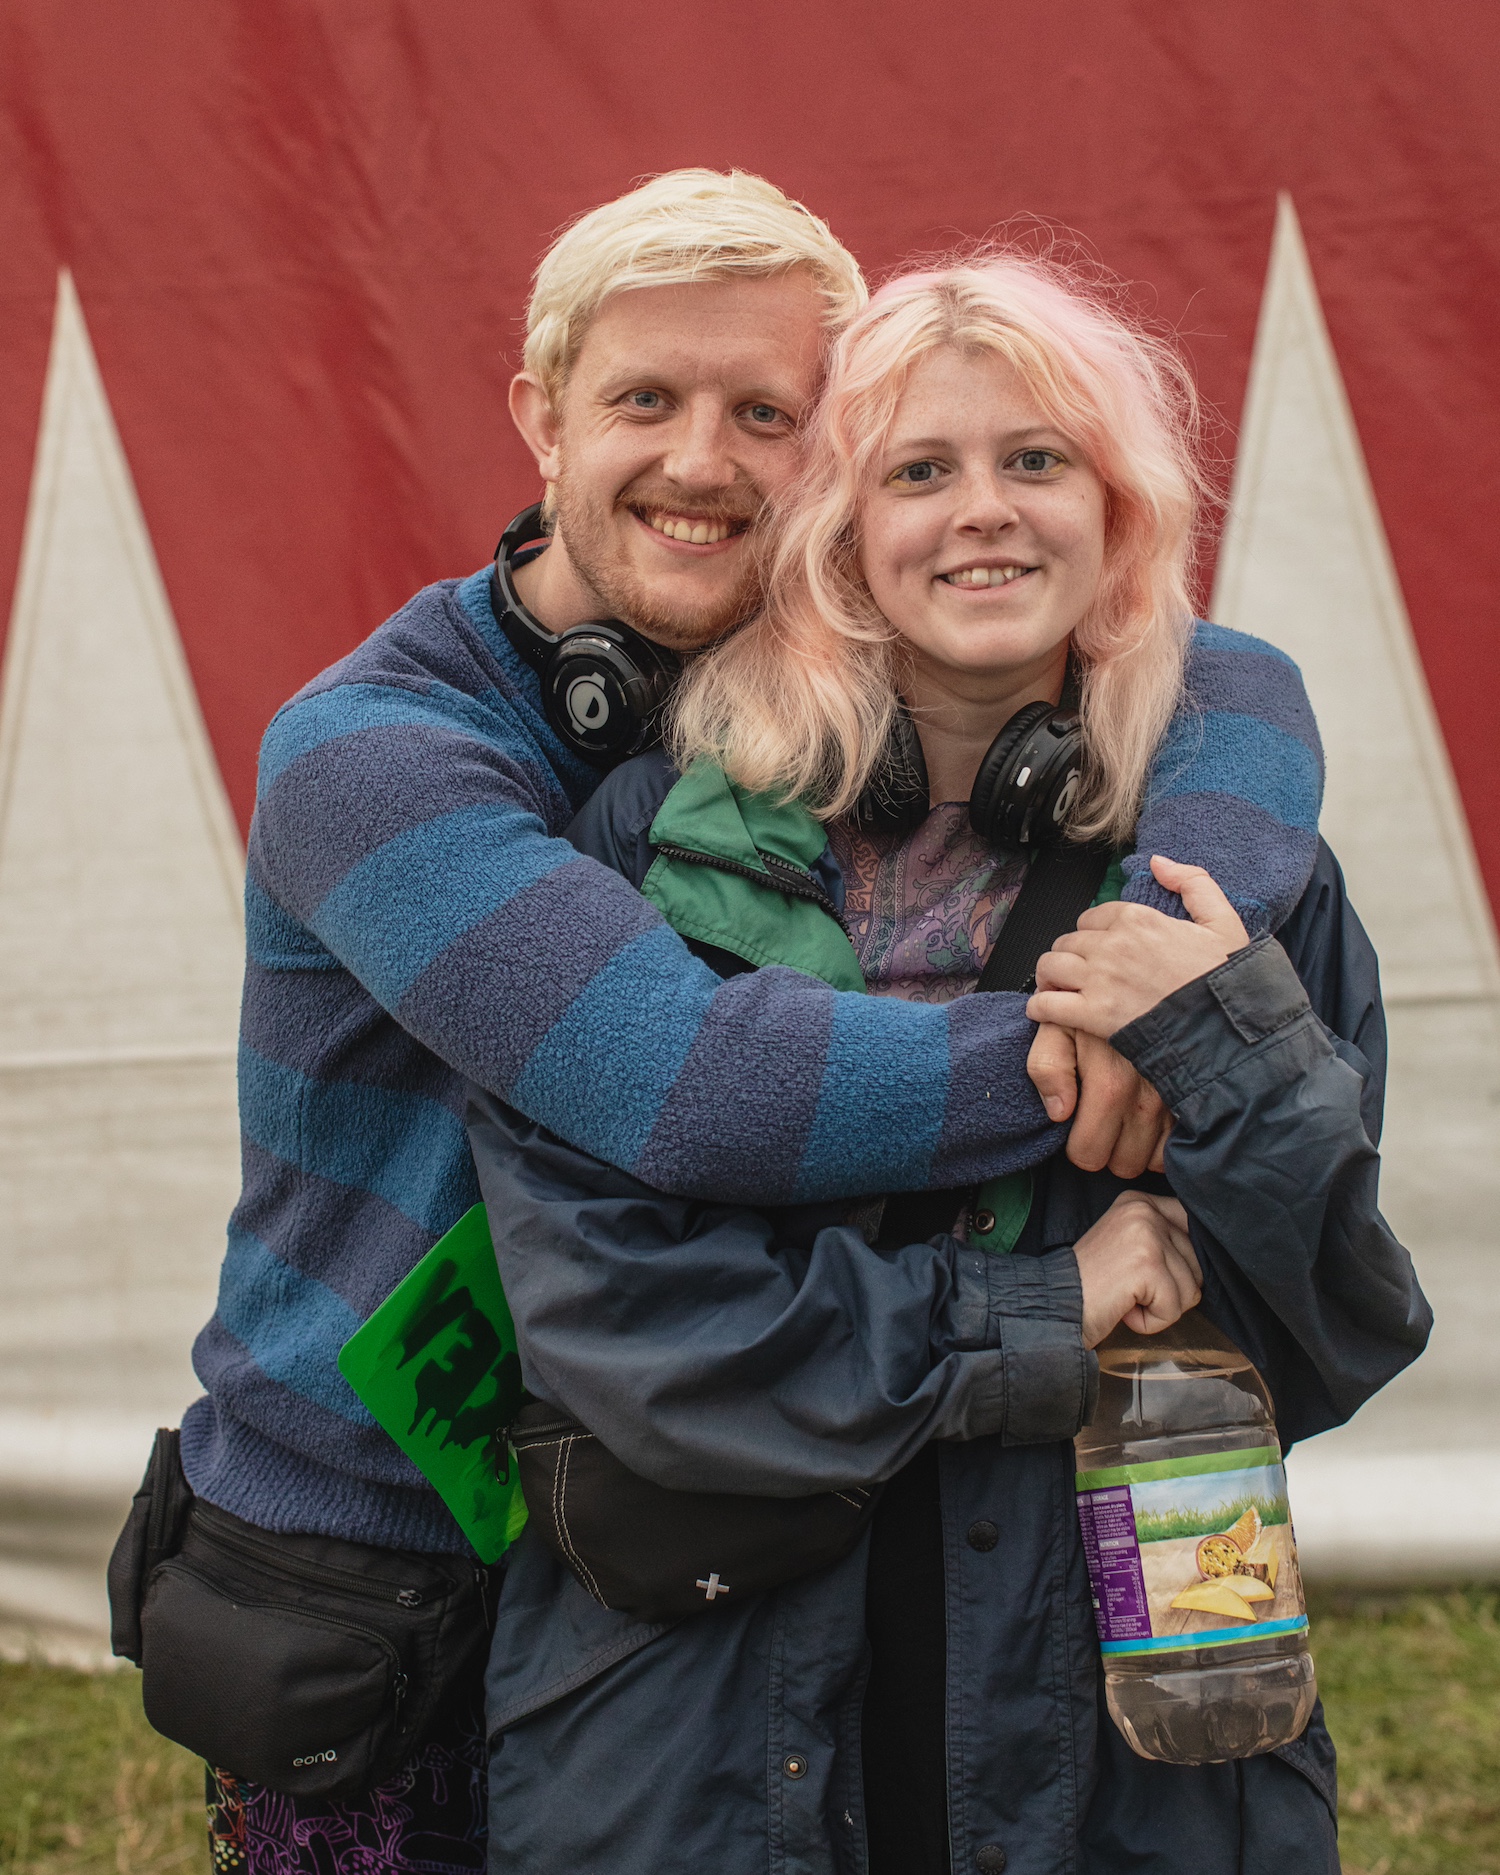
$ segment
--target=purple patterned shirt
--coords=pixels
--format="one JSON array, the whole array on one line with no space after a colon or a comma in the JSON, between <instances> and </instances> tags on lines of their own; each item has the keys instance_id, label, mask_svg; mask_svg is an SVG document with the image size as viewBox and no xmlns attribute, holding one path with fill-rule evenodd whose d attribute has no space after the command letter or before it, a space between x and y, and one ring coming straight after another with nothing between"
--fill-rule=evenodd
<instances>
[{"instance_id":1,"label":"purple patterned shirt","mask_svg":"<svg viewBox=\"0 0 1500 1875\"><path fill-rule=\"evenodd\" d=\"M1024 882L1028 863L1020 849L994 849L971 830L966 803L942 803L910 834L867 834L841 821L829 828L830 845L846 881L845 921L871 993L931 1004L946 1003L974 990L985 961Z\"/></svg>"}]
</instances>

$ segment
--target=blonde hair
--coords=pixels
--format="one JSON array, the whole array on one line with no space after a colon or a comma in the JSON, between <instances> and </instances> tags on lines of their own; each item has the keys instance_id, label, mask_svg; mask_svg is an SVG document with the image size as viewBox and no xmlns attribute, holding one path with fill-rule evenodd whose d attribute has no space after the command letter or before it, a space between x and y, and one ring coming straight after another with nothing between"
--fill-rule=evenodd
<instances>
[{"instance_id":1,"label":"blonde hair","mask_svg":"<svg viewBox=\"0 0 1500 1875\"><path fill-rule=\"evenodd\" d=\"M635 288L716 280L734 276L765 277L802 265L810 270L823 300L827 325L840 329L867 303L868 293L857 262L822 220L767 181L748 172L687 168L656 176L629 193L578 218L553 243L538 266L528 307L524 363L554 401L558 398L592 319L607 296Z\"/></svg>"},{"instance_id":2,"label":"blonde hair","mask_svg":"<svg viewBox=\"0 0 1500 1875\"><path fill-rule=\"evenodd\" d=\"M1192 619L1190 589L1199 503L1206 486L1197 457L1198 403L1190 372L1170 344L1146 331L1121 308L1119 289L1061 263L1004 248L890 281L837 342L800 483L787 498L770 552L767 608L755 622L694 662L677 693L668 735L679 765L709 754L747 788L796 797L827 818L852 807L884 753L895 705L897 632L875 607L859 566L859 513L911 371L919 359L940 348L999 354L1016 368L1050 422L1076 443L1106 487L1104 565L1095 601L1072 635L1089 769L1072 837L1129 839L1148 767L1178 702Z\"/></svg>"}]
</instances>

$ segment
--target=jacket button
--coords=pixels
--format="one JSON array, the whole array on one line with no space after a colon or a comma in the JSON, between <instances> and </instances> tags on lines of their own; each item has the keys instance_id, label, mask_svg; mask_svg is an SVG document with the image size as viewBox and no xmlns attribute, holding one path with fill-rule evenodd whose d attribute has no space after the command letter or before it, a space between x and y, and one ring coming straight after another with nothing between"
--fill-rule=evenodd
<instances>
[{"instance_id":1,"label":"jacket button","mask_svg":"<svg viewBox=\"0 0 1500 1875\"><path fill-rule=\"evenodd\" d=\"M806 1774L808 1767L808 1760L800 1754L790 1754L784 1758L782 1768L785 1775L792 1779L800 1779Z\"/></svg>"},{"instance_id":2,"label":"jacket button","mask_svg":"<svg viewBox=\"0 0 1500 1875\"><path fill-rule=\"evenodd\" d=\"M995 1229L996 1219L994 1212L987 1209L980 1209L973 1214L973 1227L978 1235L987 1235Z\"/></svg>"},{"instance_id":3,"label":"jacket button","mask_svg":"<svg viewBox=\"0 0 1500 1875\"><path fill-rule=\"evenodd\" d=\"M998 1530L996 1525L988 1520L978 1520L969 1527L966 1539L971 1548L981 1553L992 1551L998 1543ZM1003 1866L1003 1862L992 1864L996 1870ZM988 1868L992 1865L984 1864L983 1867ZM1002 1855L1004 1851L996 1851Z\"/></svg>"},{"instance_id":4,"label":"jacket button","mask_svg":"<svg viewBox=\"0 0 1500 1875\"><path fill-rule=\"evenodd\" d=\"M977 1852L975 1858L975 1866L981 1875L1001 1875L1007 1865L1007 1853L999 1844L989 1844L981 1847Z\"/></svg>"}]
</instances>

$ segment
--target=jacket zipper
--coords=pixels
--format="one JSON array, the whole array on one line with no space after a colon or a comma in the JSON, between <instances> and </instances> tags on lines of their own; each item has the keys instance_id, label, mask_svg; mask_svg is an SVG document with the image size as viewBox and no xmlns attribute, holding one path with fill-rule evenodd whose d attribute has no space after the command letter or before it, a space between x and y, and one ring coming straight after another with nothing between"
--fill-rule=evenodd
<instances>
[{"instance_id":1,"label":"jacket zipper","mask_svg":"<svg viewBox=\"0 0 1500 1875\"><path fill-rule=\"evenodd\" d=\"M719 856L712 856L660 841L655 847L658 852L676 860L720 870L765 885L770 884L788 896L815 904L834 920L847 937L849 929L830 896L811 874L778 856L761 852L760 856L766 869L763 873L740 862Z\"/></svg>"},{"instance_id":2,"label":"jacket zipper","mask_svg":"<svg viewBox=\"0 0 1500 1875\"><path fill-rule=\"evenodd\" d=\"M288 1557L274 1546L221 1528L201 1514L205 1507L200 1505L196 1531L208 1545L275 1568L312 1586L327 1585L333 1577L351 1593L369 1601L406 1607L398 1598L404 1591L393 1584L384 1589L372 1587L367 1579L335 1565L311 1564Z\"/></svg>"}]
</instances>

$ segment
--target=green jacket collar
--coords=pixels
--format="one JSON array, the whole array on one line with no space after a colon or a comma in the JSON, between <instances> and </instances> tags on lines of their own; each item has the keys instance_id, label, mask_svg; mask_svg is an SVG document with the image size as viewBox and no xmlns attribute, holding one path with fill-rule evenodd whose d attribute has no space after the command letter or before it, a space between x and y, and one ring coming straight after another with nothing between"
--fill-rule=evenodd
<instances>
[{"instance_id":1,"label":"green jacket collar","mask_svg":"<svg viewBox=\"0 0 1500 1875\"><path fill-rule=\"evenodd\" d=\"M813 900L788 893L766 862L768 856L808 874L827 846L825 829L802 805L748 792L730 781L716 764L700 760L675 784L651 825L650 840L659 851L640 889L682 935L730 952L755 966L781 964L820 978L836 989L864 991L864 976L850 941L833 915Z\"/></svg>"}]
</instances>

